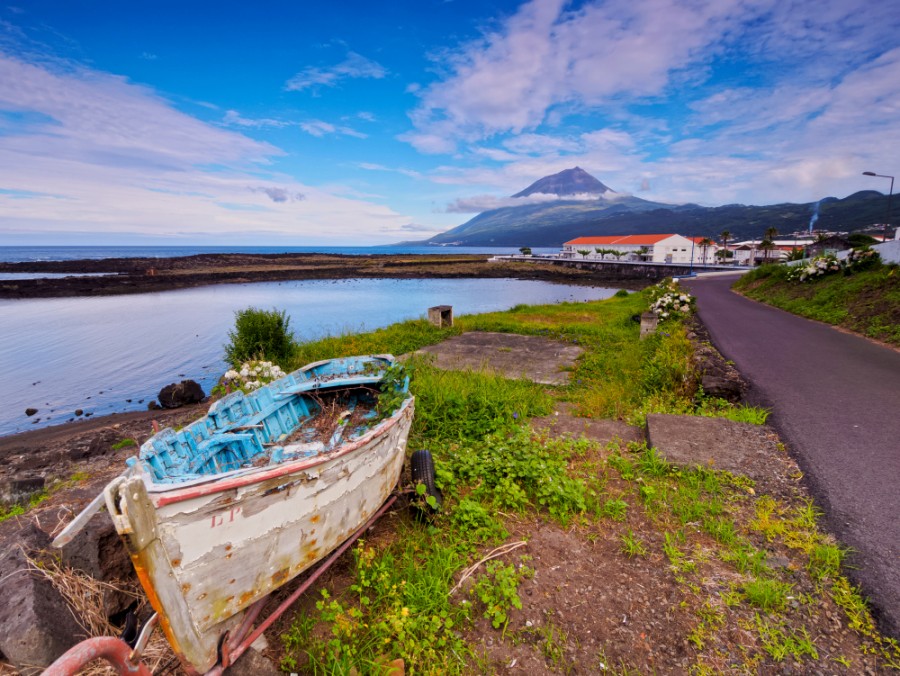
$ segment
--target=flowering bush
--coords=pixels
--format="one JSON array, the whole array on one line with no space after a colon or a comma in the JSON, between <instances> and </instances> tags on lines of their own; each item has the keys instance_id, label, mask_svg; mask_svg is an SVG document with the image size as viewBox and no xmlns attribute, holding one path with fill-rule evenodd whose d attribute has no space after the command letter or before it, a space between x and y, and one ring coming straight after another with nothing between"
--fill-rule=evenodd
<instances>
[{"instance_id":1,"label":"flowering bush","mask_svg":"<svg viewBox=\"0 0 900 676\"><path fill-rule=\"evenodd\" d=\"M692 311L694 303L694 298L688 294L679 294L669 293L664 295L651 305L651 310L657 313L661 319L666 319L672 316L686 315Z\"/></svg>"},{"instance_id":2,"label":"flowering bush","mask_svg":"<svg viewBox=\"0 0 900 676\"><path fill-rule=\"evenodd\" d=\"M852 249L845 260L845 270L859 271L869 269L878 265L881 261L880 253L868 247L856 249Z\"/></svg>"},{"instance_id":3,"label":"flowering bush","mask_svg":"<svg viewBox=\"0 0 900 676\"><path fill-rule=\"evenodd\" d=\"M277 365L271 362L252 360L241 365L240 371L233 369L226 372L222 379L223 383L246 391L252 391L268 383L285 376L285 372Z\"/></svg>"},{"instance_id":4,"label":"flowering bush","mask_svg":"<svg viewBox=\"0 0 900 676\"><path fill-rule=\"evenodd\" d=\"M676 281L664 281L654 287L651 296L655 299L650 306L650 310L657 313L662 320L689 314L693 309L695 302L694 296L682 291Z\"/></svg>"},{"instance_id":5,"label":"flowering bush","mask_svg":"<svg viewBox=\"0 0 900 676\"><path fill-rule=\"evenodd\" d=\"M788 279L792 281L797 281L801 282L820 277L832 273L841 271L841 262L832 254L826 254L826 255L814 257L804 264L793 266L788 273Z\"/></svg>"}]
</instances>

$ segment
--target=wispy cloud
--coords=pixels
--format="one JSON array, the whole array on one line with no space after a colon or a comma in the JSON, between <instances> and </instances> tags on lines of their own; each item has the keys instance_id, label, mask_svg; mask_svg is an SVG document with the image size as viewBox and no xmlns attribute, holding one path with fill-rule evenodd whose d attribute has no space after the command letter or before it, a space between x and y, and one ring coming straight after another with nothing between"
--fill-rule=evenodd
<instances>
[{"instance_id":1,"label":"wispy cloud","mask_svg":"<svg viewBox=\"0 0 900 676\"><path fill-rule=\"evenodd\" d=\"M651 199L708 203L818 199L826 194L845 194L863 166L892 166L889 149L900 143L900 14L886 2L854 5L838 0L780 3L775 0L727 0L704 2L610 0L573 5L559 0L532 0L485 32L481 38L440 53L439 77L429 85L411 88L419 102L410 113L413 128L399 137L424 154L449 154L452 161L428 174L436 183L491 187L507 194L542 176L577 164L587 168L620 191L652 190ZM460 211L503 204L505 198L461 197L449 206Z\"/></svg>"},{"instance_id":2,"label":"wispy cloud","mask_svg":"<svg viewBox=\"0 0 900 676\"><path fill-rule=\"evenodd\" d=\"M318 137L333 134L343 135L363 139L368 137L368 135L348 127L340 125L336 125L320 120L311 120L299 123L299 127L311 135Z\"/></svg>"},{"instance_id":3,"label":"wispy cloud","mask_svg":"<svg viewBox=\"0 0 900 676\"><path fill-rule=\"evenodd\" d=\"M357 138L368 138L367 134L358 131L350 127L342 125L336 125L325 121L313 119L304 121L293 121L270 118L248 118L243 116L235 110L228 110L222 121L227 125L258 129L296 127L313 136L318 137L329 135L342 135Z\"/></svg>"},{"instance_id":4,"label":"wispy cloud","mask_svg":"<svg viewBox=\"0 0 900 676\"><path fill-rule=\"evenodd\" d=\"M285 203L289 201L301 201L306 198L304 194L299 192L294 192L286 188L278 187L249 187L250 192L266 194L274 203Z\"/></svg>"},{"instance_id":5,"label":"wispy cloud","mask_svg":"<svg viewBox=\"0 0 900 676\"><path fill-rule=\"evenodd\" d=\"M507 207L514 207L535 204L544 204L557 201L597 201L598 195L594 194L581 194L567 195L563 198L552 194L536 193L522 198L500 197L488 194L456 199L449 203L445 209L446 213L477 213Z\"/></svg>"},{"instance_id":6,"label":"wispy cloud","mask_svg":"<svg viewBox=\"0 0 900 676\"><path fill-rule=\"evenodd\" d=\"M284 153L278 147L184 114L150 88L130 82L125 78L79 66L58 66L28 62L0 51L0 111L15 111L5 116L0 146L0 228L4 242L21 235L63 237L69 233L137 233L152 237L214 236L220 241L246 241L262 234L315 244L353 235L356 242L394 241L410 219L383 205L337 195L273 171L273 166Z\"/></svg>"},{"instance_id":7,"label":"wispy cloud","mask_svg":"<svg viewBox=\"0 0 900 676\"><path fill-rule=\"evenodd\" d=\"M308 67L299 72L287 81L283 87L288 91L301 91L312 88L337 86L344 80L349 79L362 78L383 79L387 74L388 70L378 63L354 52L349 52L345 60L333 66L327 67Z\"/></svg>"}]
</instances>

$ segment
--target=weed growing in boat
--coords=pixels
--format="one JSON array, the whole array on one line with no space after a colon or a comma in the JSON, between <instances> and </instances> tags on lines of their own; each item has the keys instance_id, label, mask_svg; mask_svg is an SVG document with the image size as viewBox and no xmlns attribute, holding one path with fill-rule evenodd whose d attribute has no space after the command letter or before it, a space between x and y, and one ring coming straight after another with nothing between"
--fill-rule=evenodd
<instances>
[{"instance_id":1,"label":"weed growing in boat","mask_svg":"<svg viewBox=\"0 0 900 676\"><path fill-rule=\"evenodd\" d=\"M380 393L376 407L377 419L381 420L391 416L409 396L408 388L410 371L404 364L397 362L385 370L384 375L379 385Z\"/></svg>"}]
</instances>

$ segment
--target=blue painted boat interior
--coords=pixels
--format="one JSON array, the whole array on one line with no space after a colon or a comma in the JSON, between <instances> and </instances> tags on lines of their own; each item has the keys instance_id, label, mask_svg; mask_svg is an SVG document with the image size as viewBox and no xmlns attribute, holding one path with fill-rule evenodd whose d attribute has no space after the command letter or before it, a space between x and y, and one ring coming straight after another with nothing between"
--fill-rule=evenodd
<instances>
[{"instance_id":1,"label":"blue painted boat interior","mask_svg":"<svg viewBox=\"0 0 900 676\"><path fill-rule=\"evenodd\" d=\"M170 428L164 429L142 445L138 458L129 458L129 464L140 462L156 483L181 483L248 467L269 465L328 452L344 442L364 434L375 419L375 394L386 370L394 363L393 357L360 356L329 360L304 367L250 393L236 391L215 402L204 417L177 431ZM327 441L314 440L320 433L313 424L326 398L332 401L339 395L342 412L335 431ZM367 411L358 416L351 430L348 424L355 409L363 402ZM408 377L403 384L403 391L408 393Z\"/></svg>"}]
</instances>

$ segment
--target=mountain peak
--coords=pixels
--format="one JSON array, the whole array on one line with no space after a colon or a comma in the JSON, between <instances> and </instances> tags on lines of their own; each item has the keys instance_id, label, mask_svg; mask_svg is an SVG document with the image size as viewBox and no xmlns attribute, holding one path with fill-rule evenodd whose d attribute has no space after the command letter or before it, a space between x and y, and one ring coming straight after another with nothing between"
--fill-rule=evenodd
<instances>
[{"instance_id":1,"label":"mountain peak","mask_svg":"<svg viewBox=\"0 0 900 676\"><path fill-rule=\"evenodd\" d=\"M584 194L594 194L601 195L607 192L615 192L581 168L577 166L552 175L541 178L522 191L512 196L515 198L528 196L536 193L553 194L561 197L569 195Z\"/></svg>"}]
</instances>

